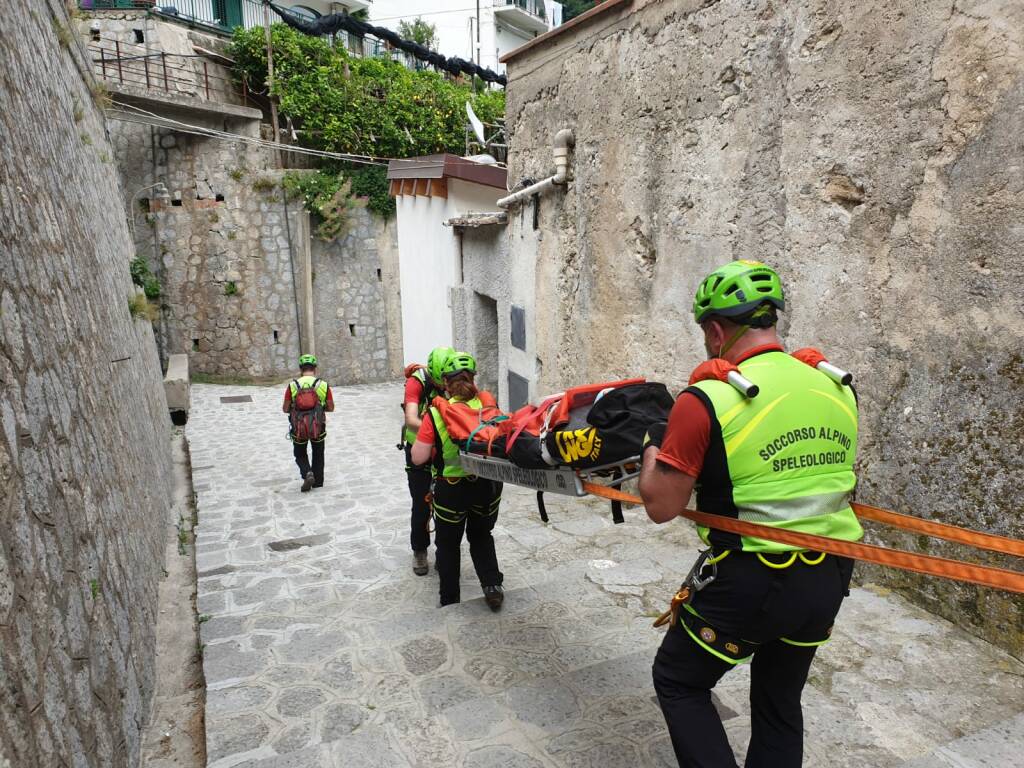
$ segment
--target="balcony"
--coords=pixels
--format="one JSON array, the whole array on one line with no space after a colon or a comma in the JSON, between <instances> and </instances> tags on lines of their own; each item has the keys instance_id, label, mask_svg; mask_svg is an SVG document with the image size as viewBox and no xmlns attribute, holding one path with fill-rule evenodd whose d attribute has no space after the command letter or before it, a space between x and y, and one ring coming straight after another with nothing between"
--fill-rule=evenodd
<instances>
[{"instance_id":1,"label":"balcony","mask_svg":"<svg viewBox=\"0 0 1024 768\"><path fill-rule=\"evenodd\" d=\"M493 0L493 8L496 19L499 19L510 25L535 35L542 34L550 29L543 0Z\"/></svg>"}]
</instances>

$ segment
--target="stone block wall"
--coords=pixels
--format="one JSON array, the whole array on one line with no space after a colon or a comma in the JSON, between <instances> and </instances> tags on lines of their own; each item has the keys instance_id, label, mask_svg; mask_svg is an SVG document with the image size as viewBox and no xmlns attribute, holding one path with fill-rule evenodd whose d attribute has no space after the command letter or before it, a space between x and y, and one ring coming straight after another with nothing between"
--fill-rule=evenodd
<instances>
[{"instance_id":1,"label":"stone block wall","mask_svg":"<svg viewBox=\"0 0 1024 768\"><path fill-rule=\"evenodd\" d=\"M292 369L299 353L292 264L299 205L289 205L289 227L285 223L279 172L272 170L268 152L245 144L112 120L111 132L126 194L135 198L132 209L138 253L147 257L162 286L162 343L164 354L187 353L193 373L261 377L278 375ZM238 121L233 126L240 135L254 134L259 121ZM168 192L162 197L144 188L160 181ZM215 123L190 114L189 124Z\"/></svg>"},{"instance_id":2,"label":"stone block wall","mask_svg":"<svg viewBox=\"0 0 1024 768\"><path fill-rule=\"evenodd\" d=\"M509 61L510 187L526 176L538 179L554 172L550 142L559 128L574 128L576 144L567 191L546 195L509 218L512 271L535 276L535 304L528 321L539 364L533 386L551 392L571 384L641 373L679 388L702 356L701 338L690 314L694 289L705 272L734 258L759 258L776 266L785 278L788 306L780 328L788 347L819 346L840 366L855 372L862 412L859 499L921 516L1021 538L1019 446L1024 442L1024 304L1018 281L1024 244L1024 154L1019 125L1024 103L1024 5L1014 0L817 0L726 2L635 0L598 16ZM1024 604L1015 596L947 581L861 568L861 573L907 590L921 603L1019 655L1024 654ZM999 558L872 528L869 540L1004 565Z\"/></svg>"},{"instance_id":3,"label":"stone block wall","mask_svg":"<svg viewBox=\"0 0 1024 768\"><path fill-rule=\"evenodd\" d=\"M133 317L127 304L134 293L128 270L133 250L103 117L90 89L89 64L76 42L64 4L55 0L8 0L0 14L0 96L0 351L0 748L0 762L22 767L70 765L102 768L138 765L140 731L147 719L153 687L157 590L170 514L171 468L169 421L152 329L146 319Z\"/></svg>"},{"instance_id":4,"label":"stone block wall","mask_svg":"<svg viewBox=\"0 0 1024 768\"><path fill-rule=\"evenodd\" d=\"M320 373L333 384L349 384L385 381L397 377L389 347L389 334L398 334L400 351L400 320L397 328L390 323L387 309L386 250L393 248L394 234L387 231L388 225L360 204L351 210L352 223L348 234L330 243L311 237L316 352L321 363Z\"/></svg>"}]
</instances>

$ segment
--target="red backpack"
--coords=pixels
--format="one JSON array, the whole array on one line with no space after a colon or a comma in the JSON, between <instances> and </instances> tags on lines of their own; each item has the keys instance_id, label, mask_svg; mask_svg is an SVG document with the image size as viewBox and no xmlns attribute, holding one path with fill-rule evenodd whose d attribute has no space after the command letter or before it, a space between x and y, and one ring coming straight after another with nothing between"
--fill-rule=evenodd
<instances>
[{"instance_id":1,"label":"red backpack","mask_svg":"<svg viewBox=\"0 0 1024 768\"><path fill-rule=\"evenodd\" d=\"M321 380L317 378L309 385L300 385L297 379L292 381L295 391L290 408L291 437L294 441L305 442L309 440L318 441L324 436L326 428L326 418L324 408L317 391L318 386Z\"/></svg>"}]
</instances>

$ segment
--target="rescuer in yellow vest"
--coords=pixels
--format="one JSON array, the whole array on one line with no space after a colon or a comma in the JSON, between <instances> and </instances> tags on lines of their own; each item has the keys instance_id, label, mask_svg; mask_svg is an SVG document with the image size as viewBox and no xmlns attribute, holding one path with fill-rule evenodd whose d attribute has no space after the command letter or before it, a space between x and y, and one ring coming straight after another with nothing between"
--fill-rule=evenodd
<instances>
[{"instance_id":1,"label":"rescuer in yellow vest","mask_svg":"<svg viewBox=\"0 0 1024 768\"><path fill-rule=\"evenodd\" d=\"M501 483L470 474L461 467L458 444L449 435L447 420L453 418L457 411L474 419L485 406L494 406L494 398L489 392L478 390L474 382L476 363L473 357L463 352L449 356L442 369L443 379L448 398L436 397L421 425L411 452L412 463L422 465L434 458L432 507L435 524L436 568L439 575L440 606L460 602L460 552L463 533L469 541L471 558L487 604L493 612L499 610L503 602L503 575L499 569L492 532L497 519L502 489Z\"/></svg>"},{"instance_id":2,"label":"rescuer in yellow vest","mask_svg":"<svg viewBox=\"0 0 1024 768\"><path fill-rule=\"evenodd\" d=\"M413 570L416 575L425 576L428 572L427 550L430 544L429 524L431 513L429 500L432 478L429 465L418 466L411 461L411 450L425 414L433 399L443 391L442 380L442 369L445 362L456 351L450 347L436 347L429 353L426 366L409 366L407 375L403 403L404 424L403 433L403 444L406 460L407 479L412 502L410 525L410 545L413 552Z\"/></svg>"},{"instance_id":3,"label":"rescuer in yellow vest","mask_svg":"<svg viewBox=\"0 0 1024 768\"><path fill-rule=\"evenodd\" d=\"M857 440L857 402L852 390L784 352L776 333L777 312L785 307L779 275L761 263L742 260L715 270L699 285L694 304L695 319L702 327L708 357L724 359L760 388L751 400L725 382L705 379L681 393L666 424L650 431L643 456L639 489L650 518L658 524L672 520L686 507L695 488L699 510L772 526L853 541L862 538L862 530L848 502L856 481L853 470ZM751 733L745 768L797 768L802 762L803 724L800 698L816 648L827 641L853 572L851 560L712 529L697 529L707 547L679 593L685 596L652 665L654 683L680 766L732 768L737 764L709 692L721 677L738 663L751 661Z\"/></svg>"}]
</instances>

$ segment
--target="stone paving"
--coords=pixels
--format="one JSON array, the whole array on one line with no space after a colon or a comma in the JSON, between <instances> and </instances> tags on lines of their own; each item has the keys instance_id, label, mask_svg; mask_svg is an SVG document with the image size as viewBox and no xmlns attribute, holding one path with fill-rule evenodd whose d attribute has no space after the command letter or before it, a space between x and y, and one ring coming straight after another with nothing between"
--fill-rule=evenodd
<instances>
[{"instance_id":1,"label":"stone paving","mask_svg":"<svg viewBox=\"0 0 1024 768\"><path fill-rule=\"evenodd\" d=\"M325 487L300 495L278 388L195 385L188 434L199 518L197 542L198 599L207 686L206 725L210 768L431 768L441 766L532 768L608 768L676 765L650 680L650 666L662 633L650 626L696 555L697 539L686 522L654 527L641 509L625 510L626 524L613 526L606 506L594 500L549 499L550 524L538 521L532 492L507 486L495 537L508 595L500 615L487 610L463 550L463 603L439 610L436 575L414 576L408 544L408 500L401 454L393 448L399 434L401 384L335 389L337 412L331 416ZM1024 740L1024 664L870 584L855 590L844 605L834 638L818 655L805 694L805 766L1000 766ZM746 667L725 677L714 693L740 761L748 735ZM220 397L251 395L252 402L222 403Z\"/></svg>"}]
</instances>

